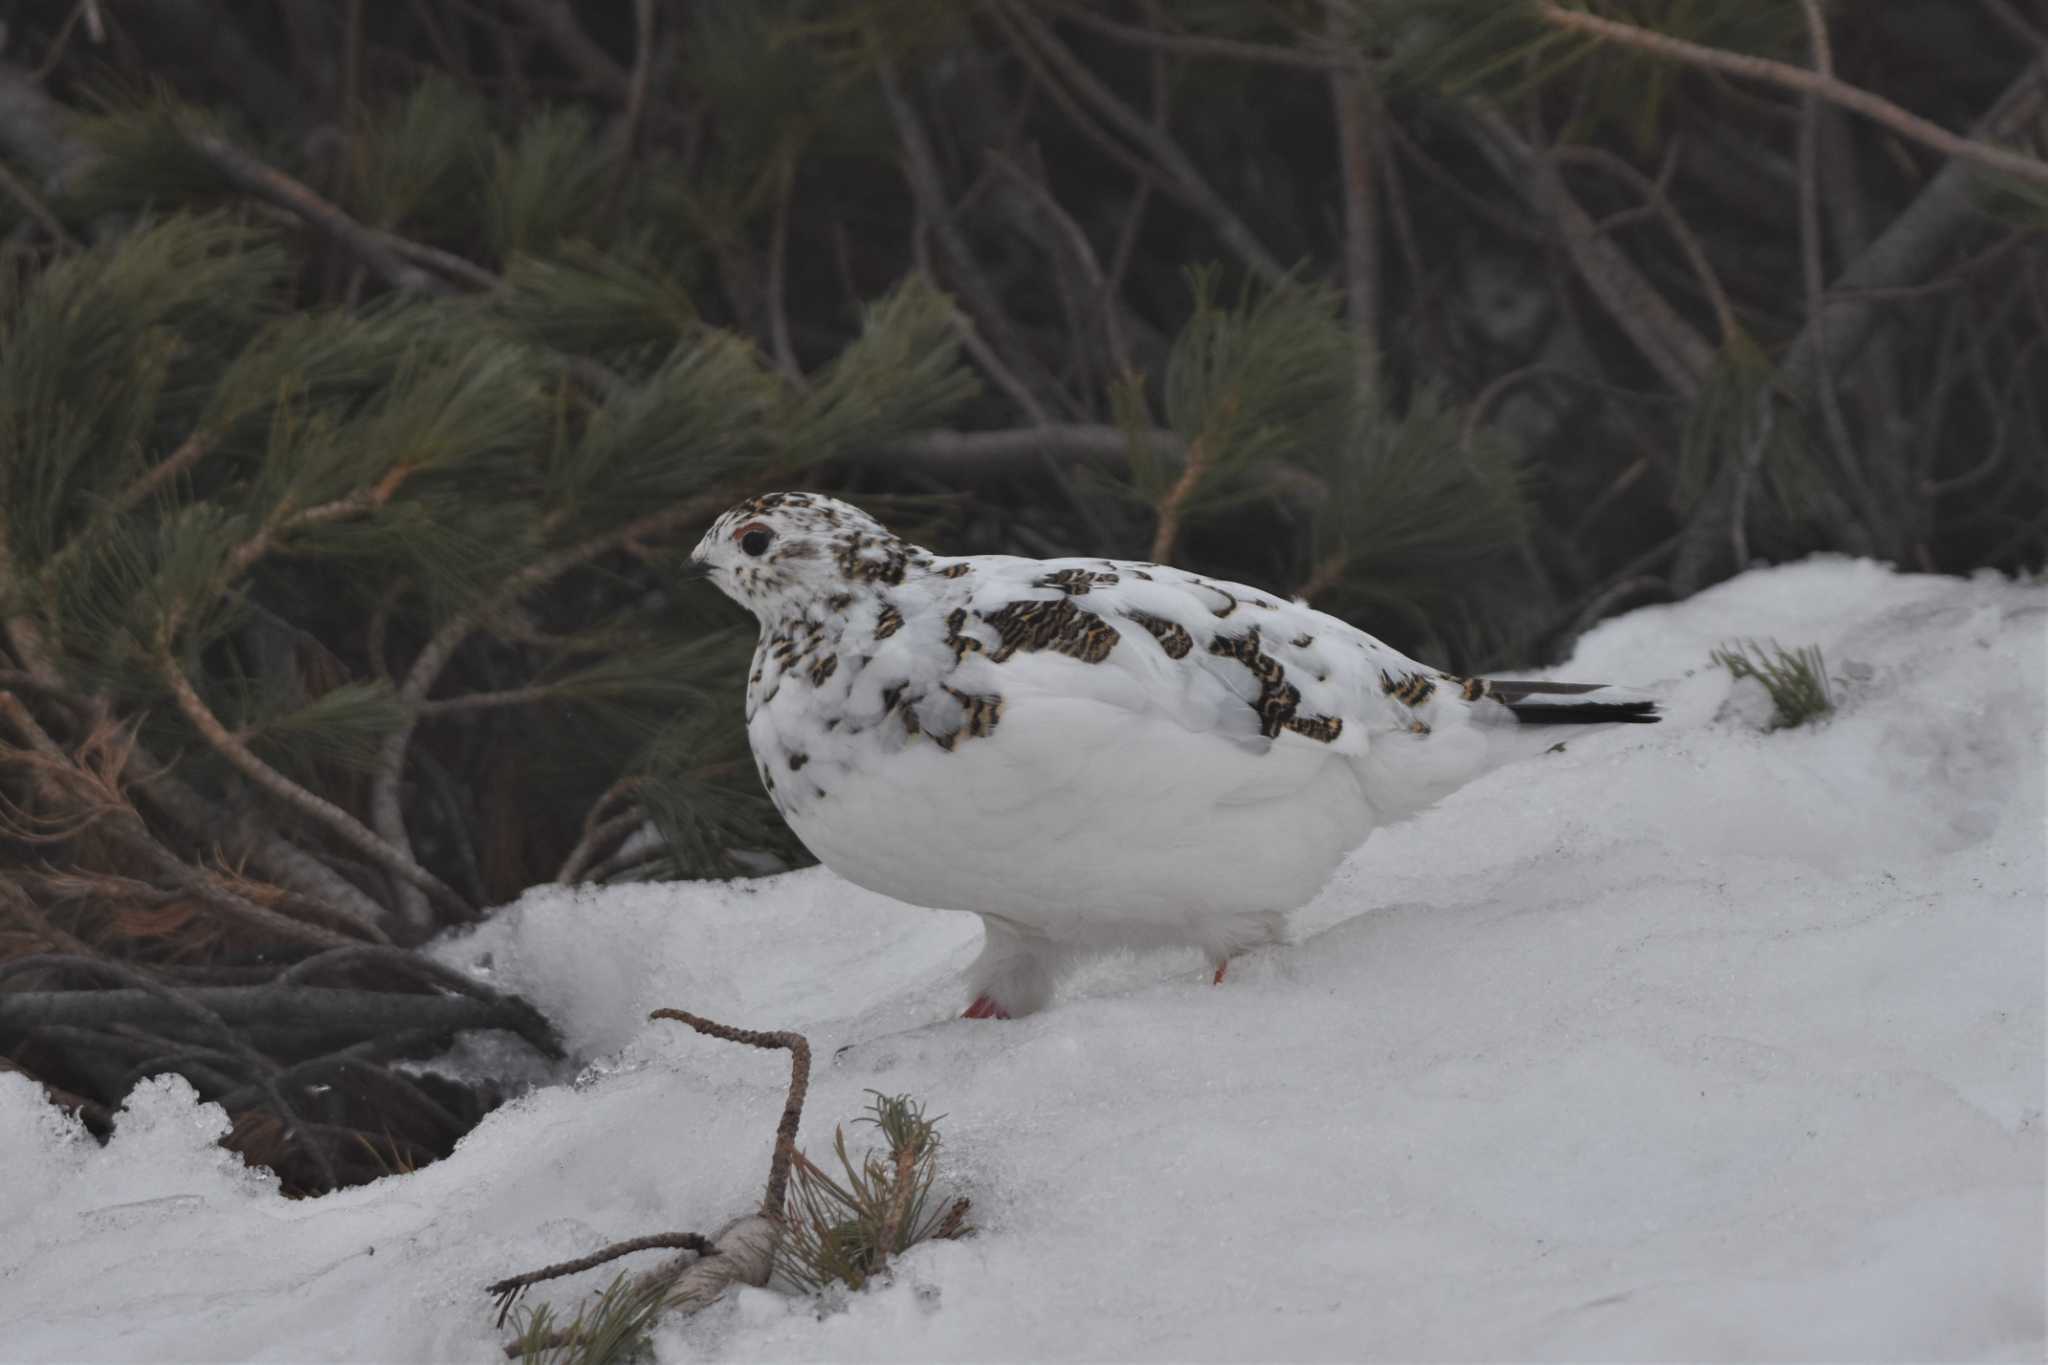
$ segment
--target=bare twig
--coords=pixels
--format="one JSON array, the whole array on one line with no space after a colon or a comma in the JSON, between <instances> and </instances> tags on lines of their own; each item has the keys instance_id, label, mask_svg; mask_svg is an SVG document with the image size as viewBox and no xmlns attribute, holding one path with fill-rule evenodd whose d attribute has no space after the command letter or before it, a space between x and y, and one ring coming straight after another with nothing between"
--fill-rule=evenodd
<instances>
[{"instance_id":1,"label":"bare twig","mask_svg":"<svg viewBox=\"0 0 2048 1365\"><path fill-rule=\"evenodd\" d=\"M787 303L788 246L790 215L795 192L795 162L793 156L785 159L780 174L770 241L767 289L767 307L771 345L778 369L792 382L800 386L806 381L792 341Z\"/></svg>"},{"instance_id":2,"label":"bare twig","mask_svg":"<svg viewBox=\"0 0 2048 1365\"><path fill-rule=\"evenodd\" d=\"M1121 306L1112 289L1087 234L1071 216L1039 175L1033 175L1012 159L992 150L989 154L991 164L1036 203L1082 275L1091 307L1073 320L1076 329L1084 335L1099 322L1110 364L1117 371L1128 371L1132 366L1121 317Z\"/></svg>"},{"instance_id":3,"label":"bare twig","mask_svg":"<svg viewBox=\"0 0 2048 1365\"><path fill-rule=\"evenodd\" d=\"M1144 150L1164 177L1162 184L1208 220L1220 238L1256 276L1269 283L1277 283L1286 272L1202 175L1191 159L1164 129L1135 113L1024 6L1006 2L995 4L991 11L1059 72L1071 89Z\"/></svg>"},{"instance_id":4,"label":"bare twig","mask_svg":"<svg viewBox=\"0 0 2048 1365\"><path fill-rule=\"evenodd\" d=\"M650 1019L672 1019L710 1036L763 1049L787 1049L791 1055L791 1078L780 1122L762 1207L765 1215L779 1218L785 1202L789 1170L808 1086L811 1052L806 1038L792 1031L760 1031L736 1029L678 1009L659 1009L650 1013Z\"/></svg>"},{"instance_id":5,"label":"bare twig","mask_svg":"<svg viewBox=\"0 0 2048 1365\"><path fill-rule=\"evenodd\" d=\"M1872 93L1841 81L1828 72L1810 70L1766 58L1716 49L1581 10L1569 9L1550 0L1535 0L1535 14L1554 27L1576 31L1690 65L1757 80L1816 96L1870 118L1901 136L1946 155L2039 184L2048 184L2048 162L1980 140L1959 136Z\"/></svg>"},{"instance_id":6,"label":"bare twig","mask_svg":"<svg viewBox=\"0 0 2048 1365\"><path fill-rule=\"evenodd\" d=\"M2005 0L1980 0L1983 6L1989 14L2017 40L2037 50L2048 49L2048 31L2030 22Z\"/></svg>"},{"instance_id":7,"label":"bare twig","mask_svg":"<svg viewBox=\"0 0 2048 1365\"><path fill-rule=\"evenodd\" d=\"M501 1328L523 1291L534 1284L575 1274L640 1251L655 1249L686 1250L705 1256L719 1254L716 1245L708 1238L693 1231L649 1235L613 1243L591 1254L506 1278L487 1285L485 1291L499 1300L499 1315L495 1324Z\"/></svg>"},{"instance_id":8,"label":"bare twig","mask_svg":"<svg viewBox=\"0 0 2048 1365\"><path fill-rule=\"evenodd\" d=\"M1563 182L1554 159L1532 148L1499 112L1484 103L1472 104L1470 114L1491 145L1509 162L1519 183L1527 184L1537 205L1559 228L1565 248L1591 291L1674 392L1689 400L1696 397L1713 365L1714 351L1643 277L1632 262L1603 235Z\"/></svg>"},{"instance_id":9,"label":"bare twig","mask_svg":"<svg viewBox=\"0 0 2048 1365\"><path fill-rule=\"evenodd\" d=\"M1177 544L1186 503L1191 498L1212 464L1212 457L1206 440L1199 437L1189 443L1187 461L1179 476L1171 486L1158 506L1158 522L1151 550L1151 560L1156 563L1169 563Z\"/></svg>"},{"instance_id":10,"label":"bare twig","mask_svg":"<svg viewBox=\"0 0 2048 1365\"><path fill-rule=\"evenodd\" d=\"M677 1020L708 1036L765 1049L787 1049L791 1054L791 1078L783 1112L777 1127L767 1187L760 1212L728 1223L711 1239L695 1233L658 1234L614 1243L584 1257L496 1281L485 1290L499 1299L499 1327L521 1293L533 1284L580 1272L633 1252L655 1248L678 1248L698 1253L698 1262L684 1267L669 1265L641 1277L639 1285L664 1291L663 1307L689 1313L708 1305L733 1283L765 1284L771 1270L774 1250L780 1240L790 1164L796 1155L795 1141L808 1084L811 1049L801 1034L786 1031L768 1032L732 1028L681 1010L659 1009L649 1018Z\"/></svg>"},{"instance_id":11,"label":"bare twig","mask_svg":"<svg viewBox=\"0 0 2048 1365\"><path fill-rule=\"evenodd\" d=\"M646 779L638 775L629 775L616 781L592 803L585 816L579 841L560 867L555 880L559 884L574 884L595 860L599 852L614 839L622 837L644 821L644 817L632 803L638 792L644 787ZM605 819L604 813L617 803L627 803L629 807L624 814Z\"/></svg>"},{"instance_id":12,"label":"bare twig","mask_svg":"<svg viewBox=\"0 0 2048 1365\"><path fill-rule=\"evenodd\" d=\"M388 236L369 229L300 182L249 155L214 133L192 128L185 133L188 141L229 181L246 192L285 209L329 235L396 289L433 294L449 293L445 282L403 259L388 245Z\"/></svg>"},{"instance_id":13,"label":"bare twig","mask_svg":"<svg viewBox=\"0 0 2048 1365\"><path fill-rule=\"evenodd\" d=\"M578 22L574 6L565 0L505 0L544 33L557 52L591 85L618 99L628 99L630 94L630 77L627 71L584 31Z\"/></svg>"},{"instance_id":14,"label":"bare twig","mask_svg":"<svg viewBox=\"0 0 2048 1365\"><path fill-rule=\"evenodd\" d=\"M982 337L966 336L962 339L1033 420L1042 423L1048 419L1039 395L1048 394L1054 387L1019 342L1007 316L957 222L942 181L935 151L886 51L878 49L875 55L877 77L903 150L902 167L921 221L933 230L952 270L947 275L957 288ZM1027 366L1031 372L1030 383L1013 377L1016 366Z\"/></svg>"},{"instance_id":15,"label":"bare twig","mask_svg":"<svg viewBox=\"0 0 2048 1365\"><path fill-rule=\"evenodd\" d=\"M1101 16L1083 4L1060 3L1056 8L1060 16L1111 38L1130 45L1179 56L1236 61L1321 72L1349 69L1351 61L1344 53L1309 47L1294 47L1185 32L1166 32L1118 22Z\"/></svg>"},{"instance_id":16,"label":"bare twig","mask_svg":"<svg viewBox=\"0 0 2048 1365\"><path fill-rule=\"evenodd\" d=\"M1818 333L1820 347L1825 351L1826 279L1822 254L1820 212L1820 123L1823 108L1818 92L1805 93L1798 137L1797 220L1806 315ZM1879 500L1870 488L1854 451L1832 373L1821 371L1813 375L1829 451L1873 538L1880 535L1885 522ZM1750 488L1753 468L1759 460L1769 433L1768 412L1760 420L1736 495L1733 530L1737 570L1748 566L1743 536L1745 504ZM1819 74L1832 78L1832 53L1820 0L1802 0L1812 57Z\"/></svg>"},{"instance_id":17,"label":"bare twig","mask_svg":"<svg viewBox=\"0 0 2048 1365\"><path fill-rule=\"evenodd\" d=\"M1362 384L1369 388L1377 382L1379 349L1379 230L1374 191L1380 109L1363 66L1357 65L1334 69L1327 75L1338 134L1339 176L1343 191L1344 269L1348 319L1358 348ZM1340 24L1340 11L1331 10L1332 29Z\"/></svg>"},{"instance_id":18,"label":"bare twig","mask_svg":"<svg viewBox=\"0 0 2048 1365\"><path fill-rule=\"evenodd\" d=\"M1652 181L1627 161L1600 147L1575 145L1557 147L1552 153L1561 160L1594 166L1627 182L1642 195L1646 207L1656 214L1679 247L1713 308L1722 345L1726 346L1740 331L1731 302L1699 241L1664 191L1660 181Z\"/></svg>"},{"instance_id":19,"label":"bare twig","mask_svg":"<svg viewBox=\"0 0 2048 1365\"><path fill-rule=\"evenodd\" d=\"M4 191L22 207L54 242L66 247L76 246L76 242L34 190L0 163L0 191Z\"/></svg>"},{"instance_id":20,"label":"bare twig","mask_svg":"<svg viewBox=\"0 0 2048 1365\"><path fill-rule=\"evenodd\" d=\"M187 436L171 454L151 467L118 495L112 501L112 511L116 514L126 513L144 501L164 485L189 470L205 457L211 447L211 433L195 430Z\"/></svg>"},{"instance_id":21,"label":"bare twig","mask_svg":"<svg viewBox=\"0 0 2048 1365\"><path fill-rule=\"evenodd\" d=\"M955 329L963 347L994 383L1033 422L1043 424L1049 421L1049 416L1036 396L985 336L966 318L956 318ZM934 268L927 242L929 220L920 207L912 229L913 259L919 274L936 282L940 273Z\"/></svg>"}]
</instances>

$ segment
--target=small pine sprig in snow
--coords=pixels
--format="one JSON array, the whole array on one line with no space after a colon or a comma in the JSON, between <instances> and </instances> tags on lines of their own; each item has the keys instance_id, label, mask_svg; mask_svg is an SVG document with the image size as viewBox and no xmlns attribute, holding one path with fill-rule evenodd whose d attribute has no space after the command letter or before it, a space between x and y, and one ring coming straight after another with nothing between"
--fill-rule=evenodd
<instances>
[{"instance_id":1,"label":"small pine sprig in snow","mask_svg":"<svg viewBox=\"0 0 2048 1365\"><path fill-rule=\"evenodd\" d=\"M631 1277L621 1273L594 1302L583 1305L566 1327L558 1325L557 1315L546 1303L519 1309L519 1334L505 1353L525 1365L624 1365L649 1358L650 1334L654 1321L666 1305L669 1283L647 1277Z\"/></svg>"},{"instance_id":2,"label":"small pine sprig in snow","mask_svg":"<svg viewBox=\"0 0 2048 1365\"><path fill-rule=\"evenodd\" d=\"M1793 728L1829 715L1835 708L1819 646L1789 649L1772 640L1767 648L1752 641L1739 641L1712 652L1710 657L1737 679L1754 678L1764 686L1775 707L1772 729Z\"/></svg>"},{"instance_id":3,"label":"small pine sprig in snow","mask_svg":"<svg viewBox=\"0 0 2048 1365\"><path fill-rule=\"evenodd\" d=\"M857 1167L848 1154L844 1130L836 1130L834 1147L844 1178L837 1180L799 1151L793 1157L784 1232L777 1253L776 1267L790 1281L812 1292L838 1282L856 1290L885 1270L892 1257L923 1241L963 1235L969 1200L933 1201L932 1194L940 1142L935 1118L926 1118L922 1105L906 1096L888 1096L871 1091L874 1098L861 1122L876 1126L885 1144L885 1152L868 1151Z\"/></svg>"}]
</instances>

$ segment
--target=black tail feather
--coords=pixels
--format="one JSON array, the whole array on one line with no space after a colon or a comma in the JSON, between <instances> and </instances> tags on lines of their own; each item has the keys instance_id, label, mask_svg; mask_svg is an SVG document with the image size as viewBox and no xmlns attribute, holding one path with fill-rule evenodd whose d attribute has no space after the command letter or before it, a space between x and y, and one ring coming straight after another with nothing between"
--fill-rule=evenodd
<instances>
[{"instance_id":1,"label":"black tail feather","mask_svg":"<svg viewBox=\"0 0 2048 1365\"><path fill-rule=\"evenodd\" d=\"M1506 703L1518 702L1531 695L1578 695L1605 690L1609 685L1539 681L1488 679L1484 681L1485 694Z\"/></svg>"},{"instance_id":2,"label":"black tail feather","mask_svg":"<svg viewBox=\"0 0 2048 1365\"><path fill-rule=\"evenodd\" d=\"M1523 724L1658 723L1660 719L1657 702L1649 700L1558 703L1507 703L1507 709ZM1555 685L1559 691L1565 685Z\"/></svg>"}]
</instances>

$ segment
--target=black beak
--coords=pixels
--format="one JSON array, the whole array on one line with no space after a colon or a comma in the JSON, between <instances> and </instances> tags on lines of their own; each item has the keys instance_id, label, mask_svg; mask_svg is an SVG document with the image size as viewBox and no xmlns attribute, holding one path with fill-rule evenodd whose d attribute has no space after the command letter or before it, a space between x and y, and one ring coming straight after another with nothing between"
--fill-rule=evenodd
<instances>
[{"instance_id":1,"label":"black beak","mask_svg":"<svg viewBox=\"0 0 2048 1365\"><path fill-rule=\"evenodd\" d=\"M704 580L710 577L712 570L709 564L701 561L689 560L684 565L679 572L678 576L684 580Z\"/></svg>"}]
</instances>

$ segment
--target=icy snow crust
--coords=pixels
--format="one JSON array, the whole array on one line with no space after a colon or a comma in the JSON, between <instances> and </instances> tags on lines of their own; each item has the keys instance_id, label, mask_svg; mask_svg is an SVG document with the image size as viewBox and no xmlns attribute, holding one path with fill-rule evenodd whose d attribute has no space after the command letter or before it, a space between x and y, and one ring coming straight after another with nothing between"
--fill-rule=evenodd
<instances>
[{"instance_id":1,"label":"icy snow crust","mask_svg":"<svg viewBox=\"0 0 2048 1365\"><path fill-rule=\"evenodd\" d=\"M226 1121L174 1077L138 1087L112 1144L98 1149L19 1077L0 1073L0 1357L22 1360L490 1360L498 1345L482 1283L633 1234L714 1227L758 1200L787 1062L644 1020L669 1004L744 1026L803 1029L819 1052L803 1139L820 1156L872 1087L914 1093L943 1113L950 1185L974 1197L978 1237L913 1252L892 1285L824 1306L751 1289L659 1334L660 1359L2041 1359L2044 1348L2043 1010L2048 589L1896 575L1870 563L1824 560L1746 575L1682 605L1636 611L1586 638L1569 673L1658 686L1669 722L1572 736L1566 750L1491 775L1411 822L1377 833L1294 925L1294 942L1240 959L1220 989L1192 953L1114 957L1079 970L1044 1014L1011 1023L946 1022L980 931L972 917L904 908L814 871L749 882L533 893L442 953L526 994L564 1026L583 1069L505 1106L439 1165L311 1202L292 1202L212 1145ZM1824 646L1843 711L1823 727L1767 735L1707 651L1736 635ZM616 1266L544 1288L569 1306Z\"/></svg>"}]
</instances>

